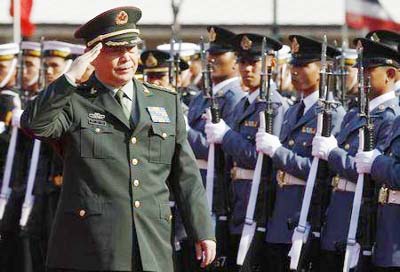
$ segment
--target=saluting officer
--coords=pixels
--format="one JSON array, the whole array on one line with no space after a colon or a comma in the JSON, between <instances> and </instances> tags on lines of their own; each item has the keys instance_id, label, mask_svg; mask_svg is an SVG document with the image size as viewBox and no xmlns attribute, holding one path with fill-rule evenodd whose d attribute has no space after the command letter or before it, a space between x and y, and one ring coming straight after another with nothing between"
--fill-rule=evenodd
<instances>
[{"instance_id":1,"label":"saluting officer","mask_svg":"<svg viewBox=\"0 0 400 272\"><path fill-rule=\"evenodd\" d=\"M22 127L39 138L59 142L62 150L64 168L63 175L63 186L50 238L47 260L47 266L56 271L70 270L85 271L173 271L171 236L171 211L169 205L170 191L167 186L167 178L182 210L184 222L196 241L197 258L202 260L202 267L208 265L214 258L216 245L204 191L194 157L186 138L185 125L177 94L166 89L138 82L134 77L139 57L137 45L140 41L139 34L136 24L141 17L140 9L128 6L109 10L97 16L79 28L75 33L75 37L84 39L88 48L87 52L75 60L69 71L51 84L32 101L24 112L21 121ZM95 67L95 74L84 86L76 84L90 63Z\"/></svg>"},{"instance_id":2,"label":"saluting officer","mask_svg":"<svg viewBox=\"0 0 400 272\"><path fill-rule=\"evenodd\" d=\"M226 121L222 120L216 124L211 123L206 125L207 139L209 143L214 143L221 144L223 151L228 158L226 168L231 174L230 181L231 185L231 203L232 209L229 223L232 243L231 248L232 252L229 260L232 271L236 271L236 256L244 223L247 205L251 187L251 183L257 158L257 154L255 144L255 137L259 124L259 113L265 110L266 106L265 101L259 100L261 79L261 46L264 36L251 33L245 33L235 36L233 41L238 57L239 69L243 84L249 88L249 92L247 96L243 97ZM271 98L275 105L273 122L274 126L273 130L274 134L278 135L282 125L283 116L288 106L286 100L276 91L276 86L272 81L271 88ZM266 36L267 42L267 49L270 53L267 58L266 65L274 67L276 63L274 56L274 51L278 50L282 47L281 43Z\"/></svg>"},{"instance_id":3,"label":"saluting officer","mask_svg":"<svg viewBox=\"0 0 400 272\"><path fill-rule=\"evenodd\" d=\"M290 248L293 231L288 228L288 220L297 218L300 212L305 186L312 160L311 151L313 138L316 132L319 94L320 68L320 62L322 43L312 39L298 35L288 36L291 42L292 54L292 82L297 92L303 97L301 101L290 107L285 116L279 138L264 132L257 133L257 149L272 158L273 164L277 171L274 175L277 183L276 196L273 214L268 221L266 241L270 262L270 271L289 271L289 265L288 252ZM336 133L339 129L344 112L343 107L337 107L332 114L332 134ZM338 53L334 48L327 46L327 58L334 58Z\"/></svg>"},{"instance_id":4,"label":"saluting officer","mask_svg":"<svg viewBox=\"0 0 400 272\"><path fill-rule=\"evenodd\" d=\"M351 109L344 117L340 132L335 136L328 137L318 136L313 139L313 155L328 162L329 168L335 176L332 180L333 191L326 219L321 238L321 247L324 251L322 262L326 271L343 271L344 252L350 221L351 212L358 174L356 170L354 157L359 147L359 129L365 125L365 118L359 115L359 109L356 107ZM363 62L366 77L370 77L371 90L370 94L369 111L373 118L375 146L379 149L386 141L395 118L400 112L400 108L394 90L394 84L399 63L393 57L398 57L396 51L384 45L360 38L363 48Z\"/></svg>"}]
</instances>

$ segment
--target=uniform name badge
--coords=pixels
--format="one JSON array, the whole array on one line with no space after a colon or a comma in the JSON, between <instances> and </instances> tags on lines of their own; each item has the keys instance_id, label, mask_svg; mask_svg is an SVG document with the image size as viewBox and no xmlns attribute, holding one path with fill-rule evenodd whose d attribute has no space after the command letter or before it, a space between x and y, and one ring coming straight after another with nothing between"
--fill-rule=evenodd
<instances>
[{"instance_id":1,"label":"uniform name badge","mask_svg":"<svg viewBox=\"0 0 400 272\"><path fill-rule=\"evenodd\" d=\"M165 108L161 107L147 107L147 111L149 112L151 119L154 123L169 123L171 122L169 118L168 114Z\"/></svg>"}]
</instances>

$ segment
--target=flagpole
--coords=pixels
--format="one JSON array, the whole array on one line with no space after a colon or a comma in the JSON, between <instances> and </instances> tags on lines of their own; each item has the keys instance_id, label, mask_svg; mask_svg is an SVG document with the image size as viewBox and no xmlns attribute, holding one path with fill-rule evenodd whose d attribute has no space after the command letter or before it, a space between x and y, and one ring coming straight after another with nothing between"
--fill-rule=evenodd
<instances>
[{"instance_id":1,"label":"flagpole","mask_svg":"<svg viewBox=\"0 0 400 272\"><path fill-rule=\"evenodd\" d=\"M21 0L13 0L13 15L14 13L13 20L13 38L14 42L19 44L21 40Z\"/></svg>"}]
</instances>

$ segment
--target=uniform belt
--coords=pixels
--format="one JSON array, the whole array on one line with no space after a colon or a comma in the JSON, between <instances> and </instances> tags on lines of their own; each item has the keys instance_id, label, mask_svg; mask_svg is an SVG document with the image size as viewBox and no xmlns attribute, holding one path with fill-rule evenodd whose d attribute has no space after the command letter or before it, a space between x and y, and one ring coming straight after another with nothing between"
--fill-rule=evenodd
<instances>
[{"instance_id":1,"label":"uniform belt","mask_svg":"<svg viewBox=\"0 0 400 272\"><path fill-rule=\"evenodd\" d=\"M246 169L238 167L234 167L232 168L231 169L231 176L232 180L252 180L254 175L254 170Z\"/></svg>"},{"instance_id":2,"label":"uniform belt","mask_svg":"<svg viewBox=\"0 0 400 272\"><path fill-rule=\"evenodd\" d=\"M400 205L400 191L396 190L392 190L385 187L382 187L379 192L379 196L378 201L380 204L396 204Z\"/></svg>"},{"instance_id":3,"label":"uniform belt","mask_svg":"<svg viewBox=\"0 0 400 272\"><path fill-rule=\"evenodd\" d=\"M207 170L207 165L209 163L205 160L197 160L197 164L199 168L200 169Z\"/></svg>"},{"instance_id":4,"label":"uniform belt","mask_svg":"<svg viewBox=\"0 0 400 272\"><path fill-rule=\"evenodd\" d=\"M276 177L279 185L281 187L289 185L298 185L305 186L306 184L307 183L303 180L289 174L281 170L278 170L277 175Z\"/></svg>"},{"instance_id":5,"label":"uniform belt","mask_svg":"<svg viewBox=\"0 0 400 272\"><path fill-rule=\"evenodd\" d=\"M332 178L332 182L331 184L333 188L334 191L342 191L351 192L355 192L356 188L356 184L352 182L338 176L336 176Z\"/></svg>"}]
</instances>

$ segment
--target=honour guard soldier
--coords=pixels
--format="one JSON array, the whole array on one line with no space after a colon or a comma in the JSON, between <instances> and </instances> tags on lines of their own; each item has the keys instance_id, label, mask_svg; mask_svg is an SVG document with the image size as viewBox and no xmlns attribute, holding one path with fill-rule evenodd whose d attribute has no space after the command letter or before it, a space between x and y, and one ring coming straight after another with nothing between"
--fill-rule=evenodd
<instances>
[{"instance_id":1,"label":"honour guard soldier","mask_svg":"<svg viewBox=\"0 0 400 272\"><path fill-rule=\"evenodd\" d=\"M398 116L394 121L391 129L381 136L386 138L386 142L382 145L378 145L371 151L365 151L357 153L355 160L356 167L358 173L370 174L372 179L379 190L378 205L376 228L376 239L373 254L373 262L376 267L374 271L399 271L400 265L399 250L397 246L400 241L400 236L398 231L399 217L400 219L399 192L399 173L398 162L400 157L399 148L400 119ZM390 69L398 69L400 66L400 55L394 51L382 46L378 46L374 43L369 41L361 40L365 51L370 47L376 48L371 56L371 65L378 67L371 70L371 84L375 80L376 88L394 90L395 88L395 78ZM380 73L375 79L373 73Z\"/></svg>"},{"instance_id":2,"label":"honour guard soldier","mask_svg":"<svg viewBox=\"0 0 400 272\"><path fill-rule=\"evenodd\" d=\"M350 109L357 105L358 83L358 78L357 76L358 70L355 66L357 58L357 53L355 49L345 48L343 52L342 52L344 60L344 66L346 74L345 77L346 78L344 90L346 95L344 97L348 105L343 105L346 109Z\"/></svg>"},{"instance_id":3,"label":"honour guard soldier","mask_svg":"<svg viewBox=\"0 0 400 272\"><path fill-rule=\"evenodd\" d=\"M212 94L206 94L204 90L197 95L192 101L189 106L188 119L188 139L197 159L197 163L200 169L204 187L206 184L206 180L208 160L209 146L207 142L205 131L206 117L206 110L210 108L211 104L211 95L218 105L220 117L226 120L231 116L233 110L236 105L245 94L241 88L237 60L237 56L235 52L232 40L236 35L232 32L223 28L215 26L211 26L207 28L209 35L209 39L208 58L206 62L211 66L211 78ZM220 166L218 170L215 166L213 197L213 205L212 209L218 220L218 226L227 225L227 216L228 210L225 191L227 190L223 178L216 179L217 176L222 177L224 169ZM228 248L229 241L226 241L226 233L217 236L217 239L225 241L219 241L219 246L218 259L215 264L221 268L227 265L225 248ZM223 152L217 152L219 157ZM203 67L204 72L208 67ZM217 205L217 200L221 200Z\"/></svg>"},{"instance_id":4,"label":"honour guard soldier","mask_svg":"<svg viewBox=\"0 0 400 272\"><path fill-rule=\"evenodd\" d=\"M21 44L21 49L23 53L23 81L22 79L23 84L22 89L28 92L27 97L31 97L35 95L39 92L39 84L38 80L39 78L41 54L40 43L27 41L23 41Z\"/></svg>"},{"instance_id":5,"label":"honour guard soldier","mask_svg":"<svg viewBox=\"0 0 400 272\"><path fill-rule=\"evenodd\" d=\"M288 252L290 248L293 231L288 226L288 220L292 220L298 217L301 207L306 181L308 177L312 159L311 152L313 138L316 132L318 99L319 99L320 62L322 43L299 35L293 35L288 37L291 41L292 55L292 82L297 92L302 96L302 100L289 108L285 116L281 132L279 137L262 132L258 133L256 141L258 150L272 158L273 164L277 171L274 176L278 185L276 191L276 197L274 205L274 211L268 221L266 241L267 241L268 257L271 261L269 271L289 271L289 265ZM343 108L339 107L333 110L332 122L334 134L338 131L344 112ZM334 58L338 53L334 48L327 46L327 58Z\"/></svg>"},{"instance_id":6,"label":"honour guard soldier","mask_svg":"<svg viewBox=\"0 0 400 272\"><path fill-rule=\"evenodd\" d=\"M233 41L238 57L239 69L243 84L249 88L249 94L242 98L226 121L222 120L216 124L211 123L206 125L207 139L209 143L220 143L227 158L227 163L226 168L231 174L230 180L232 209L229 223L231 236L231 255L229 260L231 271L236 271L236 256L238 249L245 218L247 204L250 192L251 183L257 158L257 154L255 146L255 137L259 124L259 114L266 109L266 102L259 99L261 79L261 46L264 36L250 33L236 35ZM271 85L271 99L276 105L276 109L274 110L273 133L278 135L281 127L284 114L288 106L285 99L277 92L276 86L273 82ZM282 47L281 43L265 36L268 55L265 65L273 67L277 64L273 53Z\"/></svg>"},{"instance_id":7,"label":"honour guard soldier","mask_svg":"<svg viewBox=\"0 0 400 272\"><path fill-rule=\"evenodd\" d=\"M386 30L376 30L368 33L366 36L367 39L370 39L376 42L382 43L388 46L397 51L400 51L400 34L397 33L392 31ZM395 87L395 91L397 96L400 96L400 72L399 70L396 76Z\"/></svg>"},{"instance_id":8,"label":"honour guard soldier","mask_svg":"<svg viewBox=\"0 0 400 272\"><path fill-rule=\"evenodd\" d=\"M336 137L330 137L316 136L313 141L313 155L321 159L328 161L329 169L335 176L332 180L333 191L321 237L321 247L324 252L322 262L326 271L342 271L344 258L344 247L346 243L355 189L358 176L356 169L354 157L359 147L359 130L365 123L365 118L359 115L359 109L354 107L344 116L340 131ZM362 39L363 53L363 65L367 75L371 78L371 88L369 106L370 114L373 118L375 146L379 148L386 142L395 117L400 114L400 108L394 90L394 84L398 65L395 61L396 51L378 43Z\"/></svg>"},{"instance_id":9,"label":"honour guard soldier","mask_svg":"<svg viewBox=\"0 0 400 272\"><path fill-rule=\"evenodd\" d=\"M87 52L75 60L68 72L53 82L30 103L21 118L22 127L39 138L58 142L62 148L64 171L63 188L50 237L47 261L47 266L56 271L70 270L83 271L173 271L171 236L171 211L168 203L170 192L166 183L168 178L182 212L185 225L196 241L196 254L204 267L214 260L216 247L204 191L194 157L186 138L185 125L177 94L151 85L138 82L134 77L139 57L137 46L140 32L136 25L141 16L141 10L135 7L119 7L100 14L79 28L75 33L75 37L84 39L88 48ZM95 67L95 74L84 86L76 84L90 63Z\"/></svg>"},{"instance_id":10,"label":"honour guard soldier","mask_svg":"<svg viewBox=\"0 0 400 272\"><path fill-rule=\"evenodd\" d=\"M146 82L156 85L161 87L168 88L175 91L174 88L169 81L169 69L170 63L169 61L170 57L168 53L163 51L157 50L147 50L142 53L140 57L143 64L143 70L145 77ZM179 73L188 69L189 67L188 63L182 59L180 59L179 66ZM180 76L178 79L178 84L180 84Z\"/></svg>"}]
</instances>

